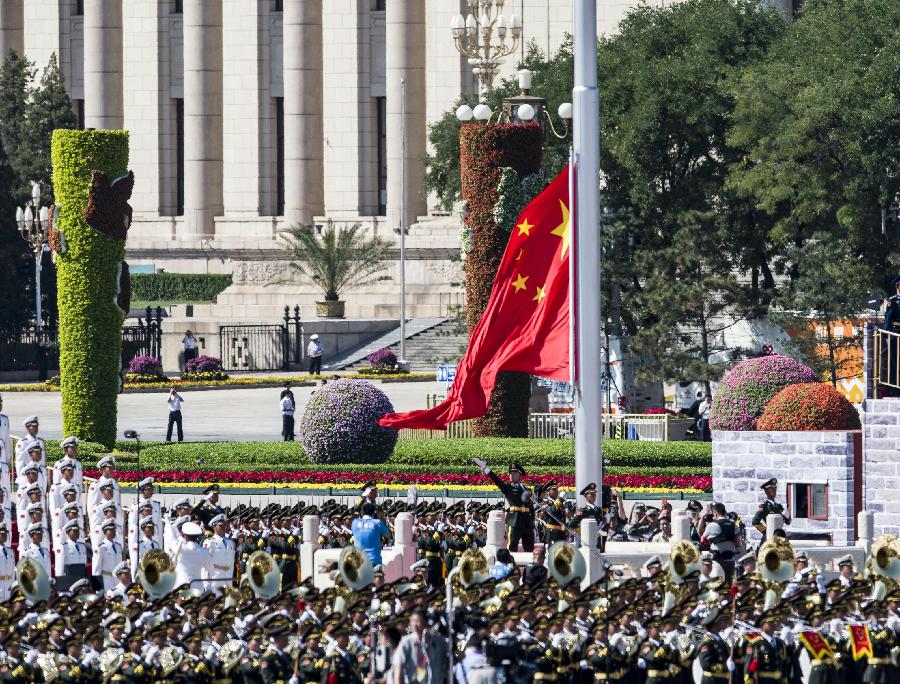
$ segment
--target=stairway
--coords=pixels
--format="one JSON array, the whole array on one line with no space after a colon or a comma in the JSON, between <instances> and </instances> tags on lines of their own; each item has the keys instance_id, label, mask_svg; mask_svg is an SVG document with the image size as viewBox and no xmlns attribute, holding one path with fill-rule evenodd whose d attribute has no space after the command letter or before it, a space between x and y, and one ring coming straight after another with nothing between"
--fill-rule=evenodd
<instances>
[{"instance_id":1,"label":"stairway","mask_svg":"<svg viewBox=\"0 0 900 684\"><path fill-rule=\"evenodd\" d=\"M468 340L464 322L451 319L406 338L406 359L409 363L411 372L418 373L435 372L438 364L456 364L466 349ZM367 359L363 358L343 367L344 370L358 370L369 366ZM399 356L399 341L387 347Z\"/></svg>"}]
</instances>

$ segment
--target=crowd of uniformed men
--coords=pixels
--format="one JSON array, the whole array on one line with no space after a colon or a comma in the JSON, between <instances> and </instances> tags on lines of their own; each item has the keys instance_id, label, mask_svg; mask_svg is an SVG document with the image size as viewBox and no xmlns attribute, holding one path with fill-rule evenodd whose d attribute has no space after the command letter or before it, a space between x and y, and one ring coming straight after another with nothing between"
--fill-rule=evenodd
<instances>
[{"instance_id":1,"label":"crowd of uniformed men","mask_svg":"<svg viewBox=\"0 0 900 684\"><path fill-rule=\"evenodd\" d=\"M477 682L509 681L687 683L700 676L702 684L900 682L896 659L900 638L900 542L881 538L864 568L855 568L851 555L834 559L838 576L830 582L781 536L746 554L743 523L721 507L691 502L691 540L675 544L670 557L651 557L633 578L610 566L601 580L580 591L575 546L556 543L573 540L584 517L596 518L600 548L609 540L669 540L672 507L634 507L628 515L619 492L590 485L581 492L588 504L576 510L552 482L535 489L524 484L525 469L514 463L506 481L475 459L503 493L509 526L508 549L500 549L491 565L483 553L491 504L420 502L414 506L419 561L410 568L411 577L388 583L377 564L365 586L355 585L340 567L331 571L337 586L317 591L310 581L298 581L303 515L320 515L319 544L334 548L354 546L353 521L368 502L391 531L396 514L411 508L404 500L379 501L376 483L367 483L356 506L338 504L221 508L218 487L210 484L200 501L183 498L167 511L155 500L152 476L141 481L136 503L124 506L111 456L97 463L102 475L87 484L74 437L62 440L63 457L49 468L36 417L29 420L12 456L0 460L0 681L236 682L282 684L378 681ZM775 481L769 481L753 525L764 532L767 513L787 514L775 498ZM43 588L31 565L17 573L16 556L39 565L55 585ZM519 572L508 551L533 551L535 561ZM247 567L259 550L267 551L277 568ZM171 592L153 594L163 573L175 573ZM165 567L141 564L165 551ZM277 592L262 590L276 573ZM448 607L445 584L455 587ZM14 462L15 489L11 488L10 460Z\"/></svg>"}]
</instances>

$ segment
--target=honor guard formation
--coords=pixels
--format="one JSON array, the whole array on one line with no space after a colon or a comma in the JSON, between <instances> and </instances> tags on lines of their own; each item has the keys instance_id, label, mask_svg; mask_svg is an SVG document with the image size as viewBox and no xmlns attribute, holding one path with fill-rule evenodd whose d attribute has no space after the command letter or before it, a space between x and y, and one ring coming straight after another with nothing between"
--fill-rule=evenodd
<instances>
[{"instance_id":1,"label":"honor guard formation","mask_svg":"<svg viewBox=\"0 0 900 684\"><path fill-rule=\"evenodd\" d=\"M84 476L74 436L62 441L63 457L49 467L36 416L25 422L26 434L0 469L0 673L1 682L261 682L268 684L383 682L601 682L702 684L900 682L896 660L900 642L900 540L879 537L861 568L850 554L832 560L837 574L831 581L781 533L750 550L743 522L721 505L690 502L691 538L673 543L669 555L649 557L641 568L605 564L602 579L584 587L585 561L575 542L603 549L609 541L670 541L672 508L664 499L659 508L636 504L627 513L621 493L592 484L581 491L587 504L576 509L552 481L537 489L525 484L526 469L514 463L502 479L481 459L474 462L496 483L505 503L379 500L377 482L366 483L357 502L223 507L215 483L206 488L201 499L181 498L167 510L156 499L153 477L140 481L135 503L123 504L112 456L99 461L100 476L92 482ZM413 512L417 558L404 578L388 582L381 564L381 548L392 543L396 515ZM302 525L306 515L319 516L318 546L341 550L338 562L301 572ZM751 524L764 532L767 514L787 514L775 497L777 481L762 483L763 500ZM508 526L506 545L486 552L489 513L504 509ZM583 519L597 520L598 538L587 542L575 538ZM532 553L532 562L520 570L511 554L521 549ZM328 574L327 588L316 588L309 574Z\"/></svg>"}]
</instances>

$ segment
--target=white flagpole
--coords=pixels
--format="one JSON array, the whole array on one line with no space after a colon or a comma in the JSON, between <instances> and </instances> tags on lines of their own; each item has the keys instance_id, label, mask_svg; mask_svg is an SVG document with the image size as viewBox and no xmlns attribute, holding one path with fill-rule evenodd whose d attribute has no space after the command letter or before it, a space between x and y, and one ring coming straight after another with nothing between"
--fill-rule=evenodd
<instances>
[{"instance_id":1,"label":"white flagpole","mask_svg":"<svg viewBox=\"0 0 900 684\"><path fill-rule=\"evenodd\" d=\"M573 150L575 164L575 193L573 218L575 271L574 288L575 340L575 457L576 491L580 492L589 483L596 482L599 490L602 478L602 455L601 446L602 424L602 397L601 384L602 368L600 274L599 119L599 93L597 77L597 0L576 0L574 27Z\"/></svg>"}]
</instances>

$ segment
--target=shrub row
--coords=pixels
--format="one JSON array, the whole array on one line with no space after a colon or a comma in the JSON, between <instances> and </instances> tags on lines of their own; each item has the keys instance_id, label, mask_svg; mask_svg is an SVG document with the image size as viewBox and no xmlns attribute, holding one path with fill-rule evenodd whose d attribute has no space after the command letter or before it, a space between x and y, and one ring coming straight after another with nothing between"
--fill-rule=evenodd
<instances>
[{"instance_id":1,"label":"shrub row","mask_svg":"<svg viewBox=\"0 0 900 684\"><path fill-rule=\"evenodd\" d=\"M501 472L513 461L520 462L530 472L569 472L574 466L574 448L572 440L534 439L475 438L471 439L398 440L395 452L384 465L339 466L388 472L387 467L425 472L472 472L472 457L482 457ZM144 468L198 470L207 469L274 470L294 470L314 467L298 443L270 442L187 442L179 444L148 443L143 445L141 460ZM605 463L611 472L630 473L707 474L711 467L711 447L709 443L691 442L652 442L604 440ZM107 452L102 446L82 443L79 450L85 465L89 467L96 463L98 455ZM133 464L134 442L118 442L116 450L123 453L118 459L123 463ZM53 460L61 456L56 443L48 445L49 457Z\"/></svg>"},{"instance_id":2,"label":"shrub row","mask_svg":"<svg viewBox=\"0 0 900 684\"><path fill-rule=\"evenodd\" d=\"M232 284L232 275L209 274L155 273L153 274L135 274L131 275L132 295L134 300L145 301L170 301L177 300L198 302L215 300L218 294Z\"/></svg>"}]
</instances>

